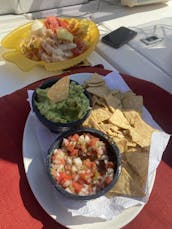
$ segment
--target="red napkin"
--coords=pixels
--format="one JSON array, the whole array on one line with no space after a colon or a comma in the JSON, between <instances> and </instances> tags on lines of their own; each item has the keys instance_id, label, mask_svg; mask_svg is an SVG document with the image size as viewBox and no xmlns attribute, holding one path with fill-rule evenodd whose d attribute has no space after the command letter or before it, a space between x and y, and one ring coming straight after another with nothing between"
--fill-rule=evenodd
<instances>
[{"instance_id":1,"label":"red napkin","mask_svg":"<svg viewBox=\"0 0 172 229\"><path fill-rule=\"evenodd\" d=\"M11 228L20 229L26 228L39 229L39 228L50 229L64 228L50 217L42 208L34 197L25 175L22 156L22 144L23 132L27 116L30 109L27 101L27 89L33 89L41 83L41 80L9 95L0 98L0 137L1 135L0 154L1 158L0 163L0 228L7 229ZM171 193L172 187L171 179L172 171L172 142L171 139L163 156L163 159L158 168L155 182L151 196L149 201L140 214L129 224L125 228L127 229L134 228L144 229L171 228L172 222L171 212L172 210L172 197ZM136 94L143 95L144 99L144 104L148 109L157 123L161 126L163 130L169 133L172 129L172 95L160 88L149 82L125 75L122 76L129 86ZM60 75L62 76L69 74L84 72L96 72L105 75L111 71L98 67L81 67ZM114 229L117 227L114 224Z\"/></svg>"}]
</instances>

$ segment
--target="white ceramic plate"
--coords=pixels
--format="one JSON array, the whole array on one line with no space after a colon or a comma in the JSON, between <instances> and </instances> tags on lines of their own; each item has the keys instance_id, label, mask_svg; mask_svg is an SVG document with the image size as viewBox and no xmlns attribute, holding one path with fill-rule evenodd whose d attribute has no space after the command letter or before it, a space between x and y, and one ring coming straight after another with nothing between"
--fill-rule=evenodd
<instances>
[{"instance_id":1,"label":"white ceramic plate","mask_svg":"<svg viewBox=\"0 0 172 229\"><path fill-rule=\"evenodd\" d=\"M73 216L67 211L65 207L59 204L56 191L54 187L52 186L47 174L40 146L37 140L34 123L33 117L30 112L28 116L25 126L23 138L23 158L26 175L31 188L37 200L44 210L54 219L61 224L69 228L78 229L92 229L96 228L102 229L106 228L110 229L115 227L116 228L121 228L127 224L137 216L144 206L137 206L131 207L125 210L120 214L109 221L105 221L99 218L87 217L77 216ZM81 73L77 74L73 74L71 78L81 83L90 77L91 73ZM150 190L152 189L154 181L155 175L152 179Z\"/></svg>"}]
</instances>

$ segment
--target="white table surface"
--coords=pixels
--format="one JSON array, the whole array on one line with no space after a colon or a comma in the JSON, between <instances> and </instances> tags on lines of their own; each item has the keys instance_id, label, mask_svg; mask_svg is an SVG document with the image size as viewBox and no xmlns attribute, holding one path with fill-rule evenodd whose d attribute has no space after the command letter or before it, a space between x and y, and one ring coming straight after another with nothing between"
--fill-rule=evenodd
<instances>
[{"instance_id":1,"label":"white table surface","mask_svg":"<svg viewBox=\"0 0 172 229\"><path fill-rule=\"evenodd\" d=\"M155 55L151 60L134 48L134 46L129 43L123 46L119 49L112 48L105 44L100 41L97 46L96 51L98 53L107 60L110 64L116 68L121 72L129 74L137 77L143 79L150 81L161 87L171 93L172 93L172 77L163 70L161 68L158 64L153 64ZM131 8L123 7L119 5L115 8L114 6L114 12L105 17L106 16L97 16L97 20L99 20L99 28L102 36L115 29L121 26L124 26L132 28L138 28L144 24L154 24L163 22L166 19L171 19L172 15L172 1L170 1L165 4L157 4ZM169 62L168 68L171 69L171 65ZM172 50L170 55L172 56ZM172 29L172 22L171 27Z\"/></svg>"}]
</instances>

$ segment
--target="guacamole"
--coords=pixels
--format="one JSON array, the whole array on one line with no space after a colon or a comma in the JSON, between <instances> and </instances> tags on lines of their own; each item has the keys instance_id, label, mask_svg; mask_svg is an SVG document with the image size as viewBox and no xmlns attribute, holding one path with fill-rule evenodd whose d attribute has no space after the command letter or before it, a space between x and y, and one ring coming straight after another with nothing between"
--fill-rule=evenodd
<instances>
[{"instance_id":1,"label":"guacamole","mask_svg":"<svg viewBox=\"0 0 172 229\"><path fill-rule=\"evenodd\" d=\"M49 120L54 121L52 122L65 123L72 122L76 120L81 119L87 112L90 108L89 100L85 94L84 95L84 90L82 86L75 83L76 82L71 82L69 88L69 94L68 98L62 101L58 102L54 102L49 99L47 95L48 89L48 88L44 89L40 89L40 88L36 89L37 96L37 100L35 102L37 107L41 114L47 118Z\"/></svg>"}]
</instances>

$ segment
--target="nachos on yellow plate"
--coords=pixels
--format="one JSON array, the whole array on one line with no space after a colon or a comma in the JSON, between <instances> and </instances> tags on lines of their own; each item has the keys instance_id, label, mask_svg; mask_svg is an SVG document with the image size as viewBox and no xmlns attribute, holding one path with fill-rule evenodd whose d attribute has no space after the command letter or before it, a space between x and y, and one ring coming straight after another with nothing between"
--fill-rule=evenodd
<instances>
[{"instance_id":1,"label":"nachos on yellow plate","mask_svg":"<svg viewBox=\"0 0 172 229\"><path fill-rule=\"evenodd\" d=\"M70 67L79 63L87 58L87 56L91 54L95 47L99 39L99 32L97 26L91 21L86 19L66 18L60 18L53 16L49 16L44 19L40 20L35 20L32 22L20 27L12 32L8 35L2 40L2 46L6 49L10 49L10 51L5 51L3 57L7 60L12 62L16 64L24 71L28 71L32 69L35 65L39 65L44 66L47 70L52 71L62 70Z\"/></svg>"}]
</instances>

